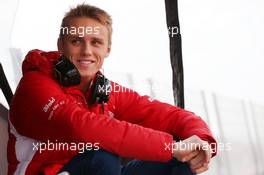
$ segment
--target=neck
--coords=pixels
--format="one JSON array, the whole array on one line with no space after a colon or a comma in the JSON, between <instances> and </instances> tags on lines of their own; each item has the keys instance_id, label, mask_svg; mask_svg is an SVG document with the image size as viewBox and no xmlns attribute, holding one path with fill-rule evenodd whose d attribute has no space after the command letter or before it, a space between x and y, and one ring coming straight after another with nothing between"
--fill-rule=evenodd
<instances>
[{"instance_id":1,"label":"neck","mask_svg":"<svg viewBox=\"0 0 264 175\"><path fill-rule=\"evenodd\" d=\"M91 80L89 79L81 78L81 82L78 86L79 89L85 94L88 89L90 86Z\"/></svg>"}]
</instances>

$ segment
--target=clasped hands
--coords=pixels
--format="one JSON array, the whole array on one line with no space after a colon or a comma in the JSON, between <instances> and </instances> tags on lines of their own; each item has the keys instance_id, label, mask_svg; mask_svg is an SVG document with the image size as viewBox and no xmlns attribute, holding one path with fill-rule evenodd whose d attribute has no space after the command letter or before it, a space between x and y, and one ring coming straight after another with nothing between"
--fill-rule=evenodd
<instances>
[{"instance_id":1,"label":"clasped hands","mask_svg":"<svg viewBox=\"0 0 264 175\"><path fill-rule=\"evenodd\" d=\"M191 169L193 173L198 173L196 174L202 173L208 170L209 168L209 164L212 154L212 150L208 142L205 141L201 139L198 136L194 135L184 140L178 142L174 142L173 147L173 157L174 157L179 161L183 162L187 162L190 166Z\"/></svg>"}]
</instances>

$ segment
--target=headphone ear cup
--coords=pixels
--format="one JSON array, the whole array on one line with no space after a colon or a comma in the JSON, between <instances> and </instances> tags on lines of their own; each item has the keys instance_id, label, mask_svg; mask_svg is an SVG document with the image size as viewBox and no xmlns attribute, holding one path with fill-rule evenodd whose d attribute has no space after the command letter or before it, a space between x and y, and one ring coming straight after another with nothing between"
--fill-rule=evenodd
<instances>
[{"instance_id":1,"label":"headphone ear cup","mask_svg":"<svg viewBox=\"0 0 264 175\"><path fill-rule=\"evenodd\" d=\"M108 102L108 101L110 97L111 87L110 81L101 74L97 72L96 77L91 89L92 94L91 97L91 102L92 104L99 103L104 103Z\"/></svg>"},{"instance_id":2,"label":"headphone ear cup","mask_svg":"<svg viewBox=\"0 0 264 175\"><path fill-rule=\"evenodd\" d=\"M81 79L80 74L78 70L75 66L70 60L66 58L62 55L59 60L55 65L53 70L55 78L59 81L60 84L66 87L80 84Z\"/></svg>"}]
</instances>

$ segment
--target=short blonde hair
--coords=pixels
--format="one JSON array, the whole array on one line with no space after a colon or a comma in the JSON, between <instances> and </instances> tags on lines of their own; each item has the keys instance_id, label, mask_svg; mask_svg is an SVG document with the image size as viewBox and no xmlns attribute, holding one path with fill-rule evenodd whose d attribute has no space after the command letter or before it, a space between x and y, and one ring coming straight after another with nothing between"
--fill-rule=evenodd
<instances>
[{"instance_id":1,"label":"short blonde hair","mask_svg":"<svg viewBox=\"0 0 264 175\"><path fill-rule=\"evenodd\" d=\"M109 45L111 45L112 41L112 30L113 32L112 25L112 20L110 15L105 11L99 8L98 7L83 3L84 4L80 4L73 8L72 8L67 12L62 20L60 32L60 38L64 37L63 36L63 31L61 30L65 27L69 27L69 23L71 19L81 17L87 17L95 20L106 27L108 31L108 37Z\"/></svg>"}]
</instances>

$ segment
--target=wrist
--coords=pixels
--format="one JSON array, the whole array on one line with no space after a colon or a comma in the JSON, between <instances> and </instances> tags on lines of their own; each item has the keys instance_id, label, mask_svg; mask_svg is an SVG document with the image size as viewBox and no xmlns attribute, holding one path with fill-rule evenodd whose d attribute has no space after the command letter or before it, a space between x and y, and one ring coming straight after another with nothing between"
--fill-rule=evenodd
<instances>
[{"instance_id":1,"label":"wrist","mask_svg":"<svg viewBox=\"0 0 264 175\"><path fill-rule=\"evenodd\" d=\"M172 156L175 157L176 157L176 155L178 147L178 143L174 140L173 139L172 148Z\"/></svg>"}]
</instances>

